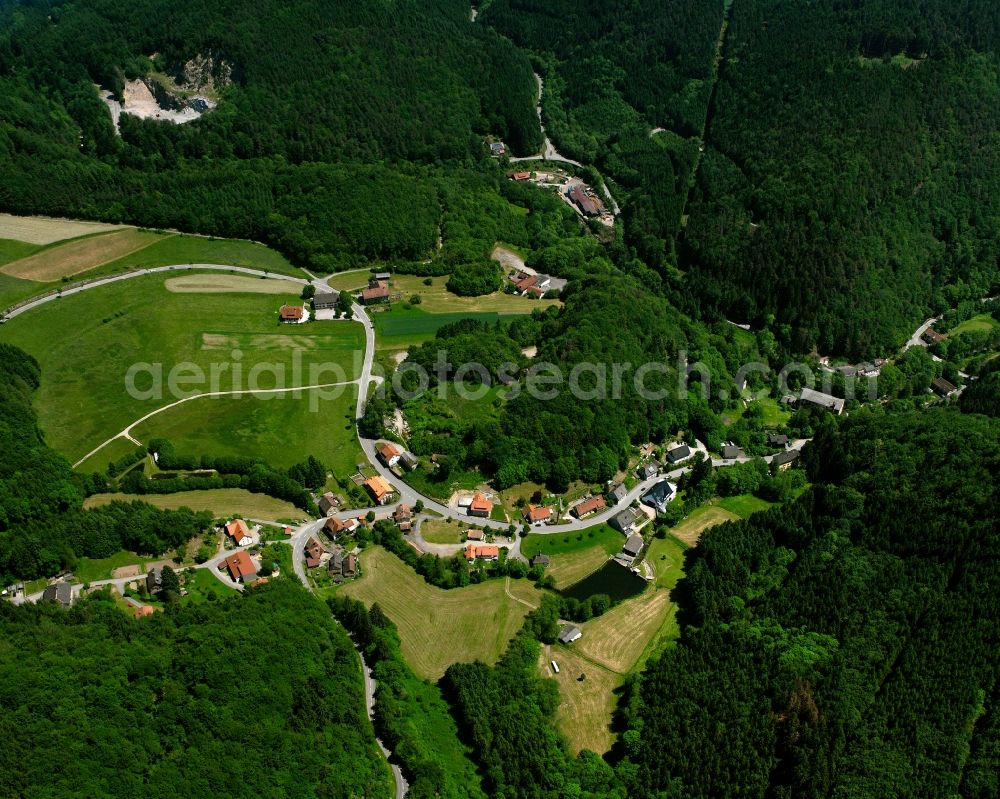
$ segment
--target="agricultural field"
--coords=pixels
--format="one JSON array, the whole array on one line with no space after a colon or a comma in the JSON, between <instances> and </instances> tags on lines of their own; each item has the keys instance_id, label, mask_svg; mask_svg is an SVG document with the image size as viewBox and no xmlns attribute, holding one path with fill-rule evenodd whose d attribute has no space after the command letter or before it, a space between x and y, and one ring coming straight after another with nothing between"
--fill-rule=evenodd
<instances>
[{"instance_id":1,"label":"agricultural field","mask_svg":"<svg viewBox=\"0 0 1000 799\"><path fill-rule=\"evenodd\" d=\"M775 504L749 494L744 494L730 497L717 498L712 501L710 507L717 507L729 512L740 518L746 518L757 512L769 509Z\"/></svg>"},{"instance_id":2,"label":"agricultural field","mask_svg":"<svg viewBox=\"0 0 1000 799\"><path fill-rule=\"evenodd\" d=\"M355 322L315 322L299 325L279 325L276 311L283 302L298 302L296 294L177 294L166 289L164 276L153 275L72 295L12 319L0 328L0 341L15 344L40 360L43 380L34 402L49 443L74 462L143 416L189 393L273 388L283 376L284 387L324 384L354 379L359 372L364 343L363 328ZM249 412L249 405L242 406L244 417L272 436L263 446L256 447L262 456L281 451L284 461L305 457L292 446L308 435L327 456L345 444L340 435L317 435L318 420L329 423L339 432L348 401L323 401L317 414L308 412L309 401L293 402L282 400L260 400L258 405L282 405L282 410ZM241 427L236 417L216 431L201 429L201 434L219 442L224 433L236 435L229 449L241 448L255 432ZM172 431L184 433L184 414L212 400L194 400L171 411ZM126 390L125 381L131 367L135 372L133 397ZM281 428L284 419L293 422L297 429L289 439ZM175 392L170 390L170 373L182 365ZM201 420L217 423L208 411L200 410ZM200 371L205 380L191 380L189 375Z\"/></svg>"},{"instance_id":3,"label":"agricultural field","mask_svg":"<svg viewBox=\"0 0 1000 799\"><path fill-rule=\"evenodd\" d=\"M296 283L286 280L272 278L262 279L254 276L222 273L205 273L185 274L166 279L165 286L169 291L176 293L230 293L287 294L296 292L301 288Z\"/></svg>"},{"instance_id":4,"label":"agricultural field","mask_svg":"<svg viewBox=\"0 0 1000 799\"><path fill-rule=\"evenodd\" d=\"M363 288L367 285L372 273L370 269L356 269L330 275L327 279L327 283L330 287L339 291L350 291Z\"/></svg>"},{"instance_id":5,"label":"agricultural field","mask_svg":"<svg viewBox=\"0 0 1000 799\"><path fill-rule=\"evenodd\" d=\"M291 504L269 496L250 492L243 489L230 489L226 488L185 492L161 495L97 494L87 498L84 508L98 507L114 501L142 501L161 509L170 510L186 507L196 511L207 511L217 518L239 515L246 518L273 521L281 519L304 519L303 512Z\"/></svg>"},{"instance_id":6,"label":"agricultural field","mask_svg":"<svg viewBox=\"0 0 1000 799\"><path fill-rule=\"evenodd\" d=\"M611 555L619 551L624 541L622 534L606 525L599 525L582 531L563 534L556 533L532 534L521 540L521 553L529 559L539 553L547 554L552 559L545 575L552 576L558 588L562 589L574 584L603 566Z\"/></svg>"},{"instance_id":7,"label":"agricultural field","mask_svg":"<svg viewBox=\"0 0 1000 799\"><path fill-rule=\"evenodd\" d=\"M649 545L644 560L653 568L655 575L655 583L658 588L673 589L679 579L683 576L684 554L689 547L677 537L669 535L662 539L654 537Z\"/></svg>"},{"instance_id":8,"label":"agricultural field","mask_svg":"<svg viewBox=\"0 0 1000 799\"><path fill-rule=\"evenodd\" d=\"M475 318L492 324L499 320L500 315L494 312L480 313L463 313L459 312L439 313L431 313L421 308L412 307L407 310L397 303L390 311L371 311L370 315L377 335L377 348L381 350L404 350L420 344L433 338L437 330L447 324L469 318Z\"/></svg>"},{"instance_id":9,"label":"agricultural field","mask_svg":"<svg viewBox=\"0 0 1000 799\"><path fill-rule=\"evenodd\" d=\"M105 473L109 465L136 451L137 445L126 438L121 437L115 439L88 458L76 466L77 471L90 474L94 472ZM146 458L148 463L152 463L151 459Z\"/></svg>"},{"instance_id":10,"label":"agricultural field","mask_svg":"<svg viewBox=\"0 0 1000 799\"><path fill-rule=\"evenodd\" d=\"M580 625L584 636L572 645L578 652L612 671L623 675L633 670L651 640L671 612L670 591L651 586L642 593L617 605L602 615Z\"/></svg>"},{"instance_id":11,"label":"agricultural field","mask_svg":"<svg viewBox=\"0 0 1000 799\"><path fill-rule=\"evenodd\" d=\"M615 736L611 729L611 720L617 700L614 692L622 685L622 676L578 655L572 646L553 645L543 647L539 662L539 671L542 676L555 680L559 688L560 702L555 715L555 726L566 740L571 753L576 754L584 748L603 755L614 745ZM554 659L560 667L559 675L554 674L550 663Z\"/></svg>"},{"instance_id":12,"label":"agricultural field","mask_svg":"<svg viewBox=\"0 0 1000 799\"><path fill-rule=\"evenodd\" d=\"M158 241L161 234L132 228L94 234L42 249L26 257L7 263L0 270L13 277L44 283L53 282L78 275L136 252Z\"/></svg>"},{"instance_id":13,"label":"agricultural field","mask_svg":"<svg viewBox=\"0 0 1000 799\"><path fill-rule=\"evenodd\" d=\"M45 245L78 237L122 229L124 226L104 223L39 217L26 217L0 214L0 239L9 239L36 245Z\"/></svg>"},{"instance_id":14,"label":"agricultural field","mask_svg":"<svg viewBox=\"0 0 1000 799\"><path fill-rule=\"evenodd\" d=\"M390 289L402 294L403 301L408 302L413 295L419 295L421 299L419 309L431 313L450 313L461 311L467 314L477 314L487 312L502 314L530 314L533 310L561 304L558 300L533 299L497 292L487 295L475 297L464 297L453 294L446 289L448 276L433 277L431 286L424 285L426 278L417 276L396 274L390 279Z\"/></svg>"},{"instance_id":15,"label":"agricultural field","mask_svg":"<svg viewBox=\"0 0 1000 799\"><path fill-rule=\"evenodd\" d=\"M695 546L704 530L721 523L728 521L736 520L740 518L737 514L719 506L707 505L698 508L669 531L671 535L688 546Z\"/></svg>"},{"instance_id":16,"label":"agricultural field","mask_svg":"<svg viewBox=\"0 0 1000 799\"><path fill-rule=\"evenodd\" d=\"M522 624L525 615L538 603L541 592L525 581L511 581L511 592L517 599L507 596L504 580L493 580L459 589L446 590L431 586L398 558L380 547L365 549L360 558L362 577L338 590L370 606L377 602L398 628L404 656L419 677L436 681L452 663L478 660L492 664L497 660Z\"/></svg>"}]
</instances>

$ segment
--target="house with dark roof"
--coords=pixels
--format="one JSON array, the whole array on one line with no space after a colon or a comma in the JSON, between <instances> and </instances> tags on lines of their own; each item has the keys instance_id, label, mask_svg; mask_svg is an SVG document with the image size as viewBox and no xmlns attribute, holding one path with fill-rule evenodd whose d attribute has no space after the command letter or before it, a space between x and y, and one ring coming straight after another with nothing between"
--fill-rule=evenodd
<instances>
[{"instance_id":1,"label":"house with dark roof","mask_svg":"<svg viewBox=\"0 0 1000 799\"><path fill-rule=\"evenodd\" d=\"M341 571L344 578L354 578L357 574L357 558L353 553L349 553L344 558Z\"/></svg>"},{"instance_id":2,"label":"house with dark roof","mask_svg":"<svg viewBox=\"0 0 1000 799\"><path fill-rule=\"evenodd\" d=\"M692 456L693 452L690 446L686 444L682 444L666 451L666 460L672 465L676 464Z\"/></svg>"},{"instance_id":3,"label":"house with dark roof","mask_svg":"<svg viewBox=\"0 0 1000 799\"><path fill-rule=\"evenodd\" d=\"M320 565L321 558L325 551L321 543L314 537L310 536L305 545L304 552L306 560L306 564L308 568L315 568Z\"/></svg>"},{"instance_id":4,"label":"house with dark roof","mask_svg":"<svg viewBox=\"0 0 1000 799\"><path fill-rule=\"evenodd\" d=\"M412 526L412 518L413 514L410 506L401 503L395 510L393 514L393 520L402 532L408 532Z\"/></svg>"},{"instance_id":5,"label":"house with dark roof","mask_svg":"<svg viewBox=\"0 0 1000 799\"><path fill-rule=\"evenodd\" d=\"M336 310L339 299L339 292L335 291L317 292L313 298L313 306L314 310L319 311Z\"/></svg>"},{"instance_id":6,"label":"house with dark roof","mask_svg":"<svg viewBox=\"0 0 1000 799\"><path fill-rule=\"evenodd\" d=\"M673 498L675 494L675 488L668 480L662 480L654 485L648 492L641 497L641 503L653 508L661 513L666 512L666 507Z\"/></svg>"},{"instance_id":7,"label":"house with dark roof","mask_svg":"<svg viewBox=\"0 0 1000 799\"><path fill-rule=\"evenodd\" d=\"M625 499L628 493L626 488L623 483L615 483L610 488L606 496L608 503L615 505L619 503Z\"/></svg>"},{"instance_id":8,"label":"house with dark roof","mask_svg":"<svg viewBox=\"0 0 1000 799\"><path fill-rule=\"evenodd\" d=\"M578 626L571 624L567 624L562 628L558 637L559 642L565 644L569 644L577 640L582 637L582 631Z\"/></svg>"},{"instance_id":9,"label":"house with dark roof","mask_svg":"<svg viewBox=\"0 0 1000 799\"><path fill-rule=\"evenodd\" d=\"M550 559L548 555L541 553L534 556L530 561L530 565L533 567L539 566L544 567L548 567L550 563Z\"/></svg>"},{"instance_id":10,"label":"house with dark roof","mask_svg":"<svg viewBox=\"0 0 1000 799\"><path fill-rule=\"evenodd\" d=\"M935 331L932 327L928 327L921 335L921 338L924 343L928 345L933 345L945 340L945 336Z\"/></svg>"},{"instance_id":11,"label":"house with dark roof","mask_svg":"<svg viewBox=\"0 0 1000 799\"><path fill-rule=\"evenodd\" d=\"M800 453L796 450L787 450L777 454L771 460L771 466L780 471L788 470L794 462L798 459Z\"/></svg>"},{"instance_id":12,"label":"house with dark roof","mask_svg":"<svg viewBox=\"0 0 1000 799\"><path fill-rule=\"evenodd\" d=\"M153 594L157 593L162 590L162 568L151 568L146 576L146 586L148 593Z\"/></svg>"},{"instance_id":13,"label":"house with dark roof","mask_svg":"<svg viewBox=\"0 0 1000 799\"><path fill-rule=\"evenodd\" d=\"M637 477L641 480L647 480L657 476L661 467L658 461L652 460L638 466Z\"/></svg>"},{"instance_id":14,"label":"house with dark roof","mask_svg":"<svg viewBox=\"0 0 1000 799\"><path fill-rule=\"evenodd\" d=\"M611 526L626 535L631 534L640 518L639 514L633 508L627 508L614 516L610 521Z\"/></svg>"},{"instance_id":15,"label":"house with dark roof","mask_svg":"<svg viewBox=\"0 0 1000 799\"><path fill-rule=\"evenodd\" d=\"M317 504L321 514L325 516L330 516L342 505L342 499L331 492L326 492L318 499Z\"/></svg>"},{"instance_id":16,"label":"house with dark roof","mask_svg":"<svg viewBox=\"0 0 1000 799\"><path fill-rule=\"evenodd\" d=\"M56 602L65 607L70 607L73 601L72 588L71 584L67 582L60 582L58 583L49 585L43 590L42 597L42 601L51 602Z\"/></svg>"},{"instance_id":17,"label":"house with dark roof","mask_svg":"<svg viewBox=\"0 0 1000 799\"><path fill-rule=\"evenodd\" d=\"M723 459L728 460L735 459L740 456L740 448L732 443L728 443L721 446L721 455Z\"/></svg>"},{"instance_id":18,"label":"house with dark roof","mask_svg":"<svg viewBox=\"0 0 1000 799\"><path fill-rule=\"evenodd\" d=\"M606 503L604 497L595 495L575 505L571 510L571 514L579 520L593 513L606 508Z\"/></svg>"},{"instance_id":19,"label":"house with dark roof","mask_svg":"<svg viewBox=\"0 0 1000 799\"><path fill-rule=\"evenodd\" d=\"M504 143L499 141L489 142L490 154L494 157L500 157L504 155L506 150Z\"/></svg>"},{"instance_id":20,"label":"house with dark roof","mask_svg":"<svg viewBox=\"0 0 1000 799\"><path fill-rule=\"evenodd\" d=\"M934 393L942 397L946 397L957 391L957 387L947 380L941 377L936 377L931 383L931 388Z\"/></svg>"},{"instance_id":21,"label":"house with dark roof","mask_svg":"<svg viewBox=\"0 0 1000 799\"><path fill-rule=\"evenodd\" d=\"M583 184L576 183L567 190L567 197L574 204L583 216L599 216L603 209L603 204L592 192L588 192Z\"/></svg>"},{"instance_id":22,"label":"house with dark roof","mask_svg":"<svg viewBox=\"0 0 1000 799\"><path fill-rule=\"evenodd\" d=\"M786 434L771 433L768 437L768 445L772 447L784 447L788 445L789 439Z\"/></svg>"}]
</instances>

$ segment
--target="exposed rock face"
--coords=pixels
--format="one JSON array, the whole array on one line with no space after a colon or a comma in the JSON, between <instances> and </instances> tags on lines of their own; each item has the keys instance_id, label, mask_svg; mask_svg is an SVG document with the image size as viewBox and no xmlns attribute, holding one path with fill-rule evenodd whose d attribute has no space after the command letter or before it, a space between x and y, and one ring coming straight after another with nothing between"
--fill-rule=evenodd
<instances>
[{"instance_id":1,"label":"exposed rock face","mask_svg":"<svg viewBox=\"0 0 1000 799\"><path fill-rule=\"evenodd\" d=\"M232 81L232 66L225 61L212 55L198 54L183 65L180 88L190 91L214 93L228 86Z\"/></svg>"}]
</instances>

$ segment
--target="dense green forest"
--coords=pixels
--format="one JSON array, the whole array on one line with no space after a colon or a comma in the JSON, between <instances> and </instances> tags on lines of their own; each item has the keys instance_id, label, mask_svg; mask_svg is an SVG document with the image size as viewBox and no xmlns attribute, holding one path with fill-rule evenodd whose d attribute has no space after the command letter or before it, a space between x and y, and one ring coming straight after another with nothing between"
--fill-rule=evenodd
<instances>
[{"instance_id":1,"label":"dense green forest","mask_svg":"<svg viewBox=\"0 0 1000 799\"><path fill-rule=\"evenodd\" d=\"M685 578L677 589L683 633L678 645L648 666L631 706L630 729L623 736L635 796L830 796L985 797L997 794L996 706L998 621L997 600L1000 545L997 528L1000 429L984 417L938 410L897 414L861 411L837 426L825 426L804 455L814 487L796 502L711 530L689 554Z\"/></svg>"},{"instance_id":2,"label":"dense green forest","mask_svg":"<svg viewBox=\"0 0 1000 799\"><path fill-rule=\"evenodd\" d=\"M365 713L360 662L349 639L325 609L292 580L281 579L223 602L171 607L164 613L134 621L105 594L97 594L65 612L53 603L16 607L0 602L0 729L5 743L0 749L0 792L6 797L131 797L140 796L291 797L388 797L392 791L392 780Z\"/></svg>"},{"instance_id":3,"label":"dense green forest","mask_svg":"<svg viewBox=\"0 0 1000 799\"><path fill-rule=\"evenodd\" d=\"M947 0L788 3L781 0L744 0L734 3L725 54L711 114L709 133L681 244L682 286L689 308L708 316L720 315L767 326L794 351L818 350L862 356L886 352L903 342L929 307L939 311L967 298L985 296L997 283L1000 142L994 133L1000 125L1000 13L990 0L957 3Z\"/></svg>"},{"instance_id":4,"label":"dense green forest","mask_svg":"<svg viewBox=\"0 0 1000 799\"><path fill-rule=\"evenodd\" d=\"M125 549L152 556L173 550L204 530L211 522L210 515L187 510L161 511L143 503L118 503L82 511L82 502L92 480L104 486L102 476L84 477L74 474L68 461L45 444L30 399L39 382L39 367L32 357L9 345L0 344L0 577L30 578L52 575L62 569L71 569L79 557L105 558Z\"/></svg>"}]
</instances>

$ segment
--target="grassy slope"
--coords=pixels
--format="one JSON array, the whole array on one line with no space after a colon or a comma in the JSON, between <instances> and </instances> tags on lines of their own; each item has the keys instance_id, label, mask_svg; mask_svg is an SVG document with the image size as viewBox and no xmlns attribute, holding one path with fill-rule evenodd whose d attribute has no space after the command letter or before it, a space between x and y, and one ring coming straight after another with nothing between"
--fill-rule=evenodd
<instances>
[{"instance_id":1,"label":"grassy slope","mask_svg":"<svg viewBox=\"0 0 1000 799\"><path fill-rule=\"evenodd\" d=\"M550 555L551 563L545 572L554 578L559 588L564 588L582 579L605 564L609 556L620 550L625 538L621 534L605 524L581 532L561 534L532 534L522 540L521 551L528 559L539 553Z\"/></svg>"},{"instance_id":2,"label":"grassy slope","mask_svg":"<svg viewBox=\"0 0 1000 799\"><path fill-rule=\"evenodd\" d=\"M334 373L309 374L311 367L326 363L341 364L345 376L354 378L364 343L361 325L350 323L315 323L278 326L276 312L281 303L296 297L241 294L179 294L168 291L159 275L95 289L56 301L10 321L0 329L0 341L17 344L40 360L44 379L36 398L41 424L50 444L74 460L143 415L174 400L165 389L163 399L135 400L125 392L124 379L129 366L139 363L163 364L164 377L178 363L191 362L207 370L211 364L229 364L234 350L239 349L243 378L236 387L245 389L251 368L256 364L281 364L286 370L286 386L339 380ZM301 374L294 378L292 346L303 349ZM223 371L218 388L225 391L234 387L230 371ZM272 377L265 374L257 384L263 388L273 385Z\"/></svg>"},{"instance_id":3,"label":"grassy slope","mask_svg":"<svg viewBox=\"0 0 1000 799\"><path fill-rule=\"evenodd\" d=\"M98 507L114 501L143 501L158 508L172 510L184 507L197 511L207 510L219 519L237 514L247 518L268 520L303 518L303 512L286 502L261 494L252 493L243 489L215 489L160 495L96 494L85 500L84 507Z\"/></svg>"},{"instance_id":4,"label":"grassy slope","mask_svg":"<svg viewBox=\"0 0 1000 799\"><path fill-rule=\"evenodd\" d=\"M415 308L405 309L400 305L396 305L391 311L370 313L377 335L377 348L382 349L406 349L432 339L437 330L446 324L468 318L476 318L492 324L500 318L496 312L480 313L453 312L441 313L430 313L426 310Z\"/></svg>"},{"instance_id":5,"label":"grassy slope","mask_svg":"<svg viewBox=\"0 0 1000 799\"><path fill-rule=\"evenodd\" d=\"M494 580L460 589L444 590L431 586L395 556L380 547L364 550L361 557L362 578L339 589L370 606L377 602L398 627L404 655L418 676L427 679L438 679L451 663L478 660L488 663L495 663L531 608L506 596L503 580ZM529 586L518 586L518 596L537 605L540 592Z\"/></svg>"},{"instance_id":6,"label":"grassy slope","mask_svg":"<svg viewBox=\"0 0 1000 799\"><path fill-rule=\"evenodd\" d=\"M477 297L460 297L446 290L447 277L432 277L432 286L426 286L422 277L406 275L395 275L390 282L390 288L401 293L407 302L413 294L419 294L421 298L420 309L432 313L449 313L459 311L468 313L495 312L501 314L529 314L534 310L560 304L558 300L539 300L505 294L500 292Z\"/></svg>"}]
</instances>

